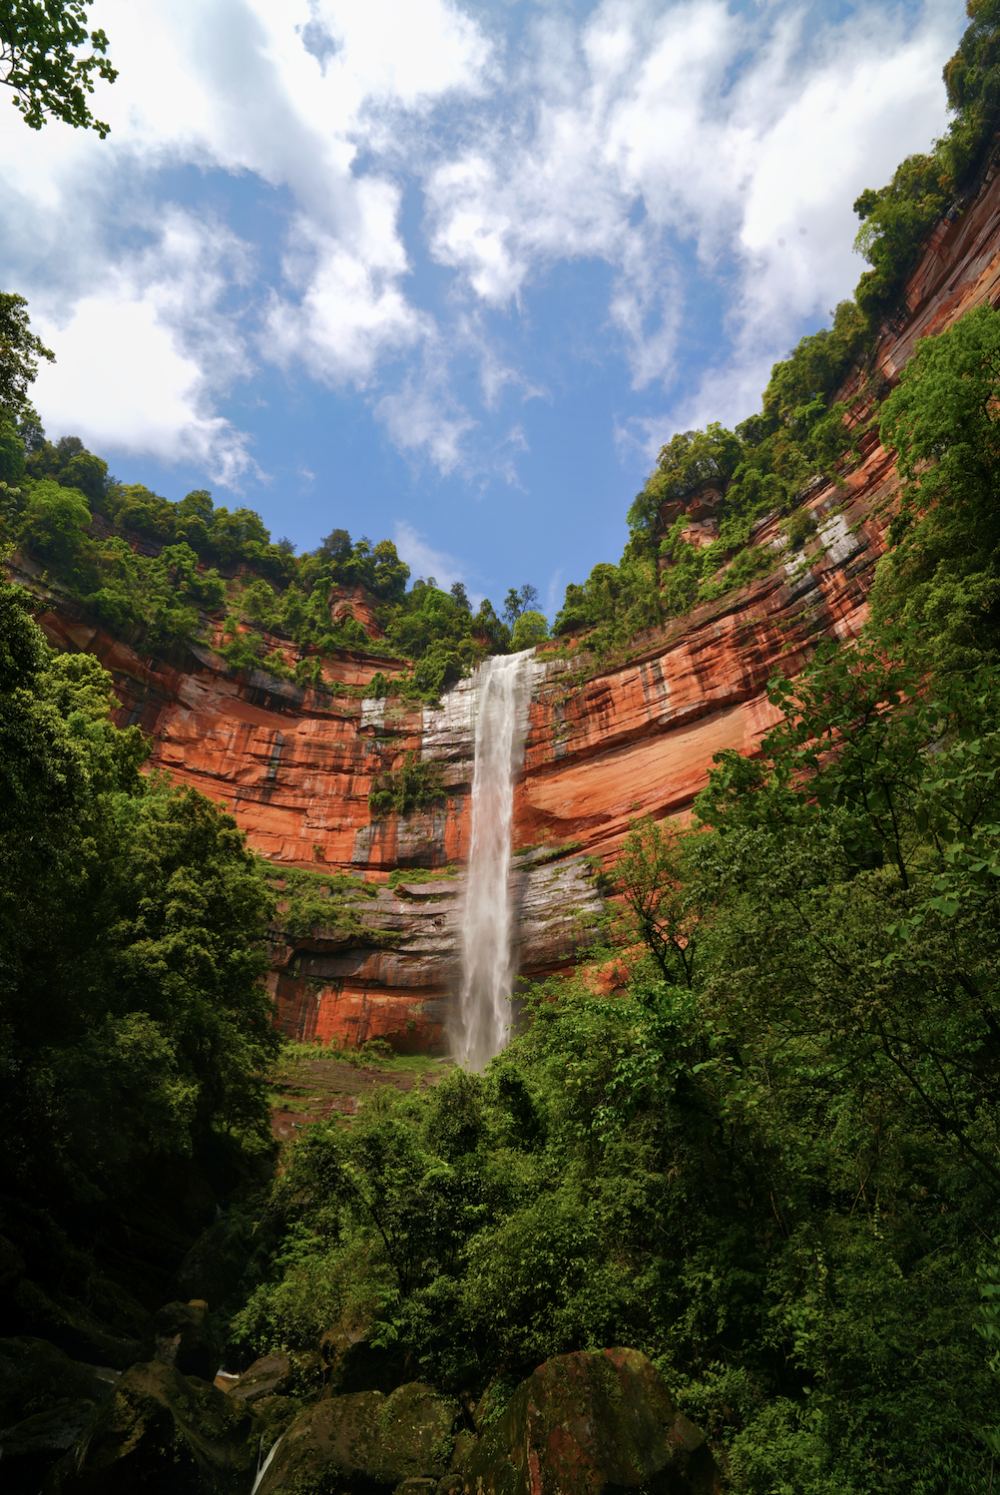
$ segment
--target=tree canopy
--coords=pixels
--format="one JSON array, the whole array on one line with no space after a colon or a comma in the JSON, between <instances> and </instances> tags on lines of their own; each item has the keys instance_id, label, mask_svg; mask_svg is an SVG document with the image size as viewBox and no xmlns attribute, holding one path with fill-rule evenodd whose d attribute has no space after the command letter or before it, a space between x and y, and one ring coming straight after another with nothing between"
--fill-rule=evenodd
<instances>
[{"instance_id":1,"label":"tree canopy","mask_svg":"<svg viewBox=\"0 0 1000 1495\"><path fill-rule=\"evenodd\" d=\"M107 57L108 38L102 29L87 31L87 11L93 0L0 0L0 81L13 91L13 102L30 128L38 130L51 117L77 128L93 128L103 140L111 127L92 115L88 97L93 94L95 77L112 84L118 75Z\"/></svg>"}]
</instances>

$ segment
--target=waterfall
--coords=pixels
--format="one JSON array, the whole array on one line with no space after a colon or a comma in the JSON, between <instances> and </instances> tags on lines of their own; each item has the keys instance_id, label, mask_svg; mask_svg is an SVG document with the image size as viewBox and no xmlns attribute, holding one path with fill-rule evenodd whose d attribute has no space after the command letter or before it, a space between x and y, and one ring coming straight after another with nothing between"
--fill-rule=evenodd
<instances>
[{"instance_id":1,"label":"waterfall","mask_svg":"<svg viewBox=\"0 0 1000 1495\"><path fill-rule=\"evenodd\" d=\"M454 1048L459 1061L478 1073L505 1044L511 1017L510 998L514 976L508 875L510 867L514 777L521 763L533 648L514 655L487 658L475 675L475 734L471 840L462 928L463 975Z\"/></svg>"}]
</instances>

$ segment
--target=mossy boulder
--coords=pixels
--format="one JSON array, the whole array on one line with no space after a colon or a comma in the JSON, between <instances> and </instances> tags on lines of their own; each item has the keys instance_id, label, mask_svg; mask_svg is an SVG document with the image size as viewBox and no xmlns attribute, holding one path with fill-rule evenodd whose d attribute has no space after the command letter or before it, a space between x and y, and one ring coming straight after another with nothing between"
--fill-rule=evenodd
<instances>
[{"instance_id":1,"label":"mossy boulder","mask_svg":"<svg viewBox=\"0 0 1000 1495\"><path fill-rule=\"evenodd\" d=\"M410 1383L385 1396L375 1391L331 1397L302 1413L273 1448L255 1495L332 1495L393 1490L405 1480L437 1480L445 1474L452 1452L452 1431L458 1411L457 1405L421 1383Z\"/></svg>"},{"instance_id":2,"label":"mossy boulder","mask_svg":"<svg viewBox=\"0 0 1000 1495\"><path fill-rule=\"evenodd\" d=\"M84 1400L61 1400L57 1406L31 1415L13 1426L0 1430L0 1483L4 1495L38 1495L48 1471L59 1458L79 1440L96 1412L97 1402Z\"/></svg>"},{"instance_id":3,"label":"mossy boulder","mask_svg":"<svg viewBox=\"0 0 1000 1495\"><path fill-rule=\"evenodd\" d=\"M40 1328L45 1339L55 1343L70 1356L84 1361L108 1365L123 1370L140 1358L141 1341L119 1331L99 1318L83 1304L73 1299L53 1297L37 1283L24 1277L17 1285L12 1296L12 1310L15 1321L27 1328Z\"/></svg>"},{"instance_id":4,"label":"mossy boulder","mask_svg":"<svg viewBox=\"0 0 1000 1495\"><path fill-rule=\"evenodd\" d=\"M342 1395L375 1390L388 1394L403 1380L405 1374L403 1357L396 1349L372 1346L369 1339L371 1326L363 1322L344 1320L325 1332L319 1341L319 1352L326 1370L327 1383L332 1393Z\"/></svg>"},{"instance_id":5,"label":"mossy boulder","mask_svg":"<svg viewBox=\"0 0 1000 1495\"><path fill-rule=\"evenodd\" d=\"M5 1495L37 1495L48 1469L77 1441L102 1401L110 1393L118 1377L117 1371L77 1363L51 1343L27 1335L0 1341L0 1481Z\"/></svg>"},{"instance_id":6,"label":"mossy boulder","mask_svg":"<svg viewBox=\"0 0 1000 1495\"><path fill-rule=\"evenodd\" d=\"M84 1400L97 1403L109 1393L117 1378L115 1371L77 1362L48 1341L29 1336L0 1339L0 1428L7 1428L35 1414L45 1412L62 1402Z\"/></svg>"},{"instance_id":7,"label":"mossy boulder","mask_svg":"<svg viewBox=\"0 0 1000 1495\"><path fill-rule=\"evenodd\" d=\"M245 1495L252 1483L258 1445L257 1421L244 1403L230 1398L206 1381L181 1375L174 1367L155 1361L134 1366L122 1376L80 1442L55 1468L48 1488L52 1495L131 1495L140 1489L146 1495Z\"/></svg>"},{"instance_id":8,"label":"mossy boulder","mask_svg":"<svg viewBox=\"0 0 1000 1495\"><path fill-rule=\"evenodd\" d=\"M219 1352L206 1301L194 1299L187 1303L171 1302L157 1312L152 1321L152 1334L144 1346L143 1359L156 1360L173 1367L183 1376L195 1376L205 1380L213 1380L219 1369Z\"/></svg>"},{"instance_id":9,"label":"mossy boulder","mask_svg":"<svg viewBox=\"0 0 1000 1495\"><path fill-rule=\"evenodd\" d=\"M516 1390L500 1420L485 1430L463 1469L463 1488L467 1495L598 1495L602 1491L640 1489L651 1495L710 1495L722 1486L702 1431L676 1411L660 1373L646 1356L632 1349L615 1348L593 1353L577 1352L546 1361Z\"/></svg>"}]
</instances>

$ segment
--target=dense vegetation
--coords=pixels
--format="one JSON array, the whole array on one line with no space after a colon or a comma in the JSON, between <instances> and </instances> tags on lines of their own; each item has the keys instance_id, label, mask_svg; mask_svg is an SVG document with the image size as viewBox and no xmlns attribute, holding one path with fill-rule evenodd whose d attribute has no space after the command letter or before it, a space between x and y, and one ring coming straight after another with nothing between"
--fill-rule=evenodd
<instances>
[{"instance_id":1,"label":"dense vegetation","mask_svg":"<svg viewBox=\"0 0 1000 1495\"><path fill-rule=\"evenodd\" d=\"M500 617L486 598L474 614L462 582L445 591L421 577L407 590L410 572L391 541L352 540L346 530L334 530L314 551L297 558L288 540L273 541L258 514L246 508L216 507L209 492L197 490L175 504L139 485L121 485L109 476L107 465L73 436L49 443L25 396L38 356L51 356L29 331L23 298L0 295L0 335L5 313L22 343L20 384L0 394L0 478L0 526L6 538L46 565L53 580L110 630L161 651L193 640L214 641L230 666L341 694L348 689L326 681L323 662L344 649L400 660L397 675L377 674L371 690L433 701L490 653L526 648L548 637L547 621L530 605L538 598L534 587L510 588ZM342 596L347 600L336 619L332 607Z\"/></svg>"},{"instance_id":2,"label":"dense vegetation","mask_svg":"<svg viewBox=\"0 0 1000 1495\"><path fill-rule=\"evenodd\" d=\"M51 655L19 589L0 585L0 1293L16 1327L58 1336L139 1333L164 1281L136 1270L136 1245L169 1178L224 1155L244 1185L204 1247L221 1266L230 1364L280 1346L308 1352L338 1323L366 1346L373 1380L422 1379L502 1405L515 1383L546 1356L577 1347L634 1344L658 1361L685 1410L711 1433L738 1495L989 1495L1000 1450L1000 536L1000 314L985 306L921 348L878 413L882 439L898 453L902 500L877 577L870 635L852 649L823 648L803 676L769 684L780 718L754 761L721 753L688 832L638 822L604 881L615 897L592 969L525 990L521 1029L482 1076L457 1071L430 1093L379 1090L350 1127L320 1123L286 1152L281 1174L252 1186L248 1159L267 1144L265 1073L277 1049L263 985L265 933L279 906L286 930L358 929L373 886L336 872L274 874L249 854L232 820L201 797L140 772L148 751L139 733L110 724L110 678L91 657ZM38 345L17 297L0 302L4 529L97 616L166 648L218 624L234 667L290 668L261 658L264 636L295 641L305 681L325 649L370 647L361 624L330 622L333 588L362 586L394 651L417 661L411 689L432 694L486 652L536 640L545 629L528 586L474 617L462 589L409 581L394 549L336 532L300 560L249 511L217 509L203 492L175 504L110 479L105 465L71 438L47 444L26 399ZM605 649L755 573L753 526L762 513L791 508L805 481L845 459L842 414L830 399L870 336L872 309L927 227L941 175L911 161L865 209L874 279L772 374L761 413L739 427L676 435L630 515L634 535L622 561L569 590L560 626ZM959 114L934 162L956 162L946 193L975 173L995 129L994 40L1000 2L969 7L974 23L945 76ZM696 553L660 514L709 479L726 490L718 541ZM407 761L372 787L375 814L433 803L442 790L436 768Z\"/></svg>"},{"instance_id":3,"label":"dense vegetation","mask_svg":"<svg viewBox=\"0 0 1000 1495\"><path fill-rule=\"evenodd\" d=\"M687 1411L727 1448L734 1491L966 1493L988 1488L1000 1422L1000 1389L986 1337L996 1327L1000 1216L1000 731L1000 673L988 667L926 685L931 662L910 635L887 633L862 649L828 653L798 682L774 681L771 698L787 712L755 762L724 754L698 807L701 827L682 837L647 822L634 827L613 877L624 899L609 931L620 994L596 1000L587 980L552 981L527 994L528 1024L482 1076L455 1073L428 1096L381 1091L351 1128L320 1124L297 1146L261 1217L269 1246L249 1261L231 1329L234 1354L310 1348L337 1322L364 1334L387 1379L417 1377L476 1396L490 1382L497 1402L544 1357L584 1345L635 1344L659 1361ZM249 1231L237 1217L228 1226L232 1241Z\"/></svg>"},{"instance_id":4,"label":"dense vegetation","mask_svg":"<svg viewBox=\"0 0 1000 1495\"><path fill-rule=\"evenodd\" d=\"M110 723L111 678L91 655L52 656L30 616L24 591L4 584L0 588L0 1129L0 1219L31 1269L6 1317L37 1326L86 1310L125 1326L143 1321L142 1285L112 1284L98 1244L169 1164L259 1142L269 1134L263 1072L279 1048L261 976L268 966L262 943L274 902L234 822L203 797L138 773L149 750L137 729L120 731Z\"/></svg>"}]
</instances>

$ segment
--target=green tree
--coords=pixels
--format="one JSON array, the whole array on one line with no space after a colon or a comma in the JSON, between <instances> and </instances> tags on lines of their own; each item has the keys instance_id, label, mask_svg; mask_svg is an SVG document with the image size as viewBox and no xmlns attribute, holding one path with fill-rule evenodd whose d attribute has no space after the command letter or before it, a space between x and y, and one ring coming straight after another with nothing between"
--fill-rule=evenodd
<instances>
[{"instance_id":1,"label":"green tree","mask_svg":"<svg viewBox=\"0 0 1000 1495\"><path fill-rule=\"evenodd\" d=\"M536 610L527 610L519 614L513 626L511 647L514 653L527 649L545 641L549 637L548 624L544 614Z\"/></svg>"},{"instance_id":2,"label":"green tree","mask_svg":"<svg viewBox=\"0 0 1000 1495\"><path fill-rule=\"evenodd\" d=\"M518 619L538 601L538 589L528 583L519 588L510 588L505 600L503 612L503 618L508 628L512 633Z\"/></svg>"},{"instance_id":3,"label":"green tree","mask_svg":"<svg viewBox=\"0 0 1000 1495\"><path fill-rule=\"evenodd\" d=\"M5 806L0 841L0 1123L5 1144L0 1162L0 1196L8 1234L45 1212L56 1234L81 1228L74 1211L132 1197L155 1158L190 1153L220 1126L266 1136L267 1116L262 1071L276 1050L268 998L260 978L268 965L262 944L274 902L234 822L203 797L138 775L148 749L137 728L121 731L111 723L111 678L91 656L51 656L18 587L0 586L0 792Z\"/></svg>"},{"instance_id":4,"label":"green tree","mask_svg":"<svg viewBox=\"0 0 1000 1495\"><path fill-rule=\"evenodd\" d=\"M93 128L103 140L111 128L91 114L88 98L94 91L94 76L112 84L118 75L107 58L108 40L103 30L87 31L87 8L93 0L2 0L0 7L0 80L14 92L13 102L30 128L40 130L47 117L58 119L74 127Z\"/></svg>"},{"instance_id":5,"label":"green tree","mask_svg":"<svg viewBox=\"0 0 1000 1495\"><path fill-rule=\"evenodd\" d=\"M901 482L899 511L889 530L889 552L880 563L872 599L875 622L893 618L918 626L934 641L940 662L963 667L994 656L1000 640L1000 429L996 396L1000 387L1000 313L983 304L942 334L922 340L881 412L880 431L885 446L895 449Z\"/></svg>"},{"instance_id":6,"label":"green tree","mask_svg":"<svg viewBox=\"0 0 1000 1495\"><path fill-rule=\"evenodd\" d=\"M91 520L90 511L82 494L75 489L63 487L50 479L43 479L33 485L21 527L20 540L31 550L57 566L72 568L84 542L85 531Z\"/></svg>"},{"instance_id":7,"label":"green tree","mask_svg":"<svg viewBox=\"0 0 1000 1495\"><path fill-rule=\"evenodd\" d=\"M39 357L54 363L56 357L30 330L26 299L16 293L0 293L0 412L6 420L16 424L33 414L28 397L29 387L36 377Z\"/></svg>"},{"instance_id":8,"label":"green tree","mask_svg":"<svg viewBox=\"0 0 1000 1495\"><path fill-rule=\"evenodd\" d=\"M616 933L622 943L642 942L663 980L688 987L693 986L700 939L700 927L705 914L696 886L686 874L684 838L676 826L656 824L649 816L630 826L614 866L614 887L627 909L627 917Z\"/></svg>"}]
</instances>

